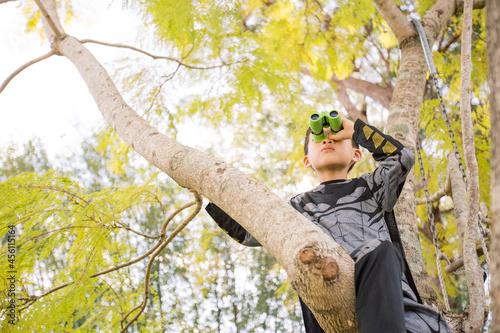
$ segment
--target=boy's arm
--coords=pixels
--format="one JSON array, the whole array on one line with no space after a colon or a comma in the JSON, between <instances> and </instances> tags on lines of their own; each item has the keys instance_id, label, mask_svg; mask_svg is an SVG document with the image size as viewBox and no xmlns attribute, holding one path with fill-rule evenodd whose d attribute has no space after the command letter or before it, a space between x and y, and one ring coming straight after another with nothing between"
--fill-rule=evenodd
<instances>
[{"instance_id":1,"label":"boy's arm","mask_svg":"<svg viewBox=\"0 0 500 333\"><path fill-rule=\"evenodd\" d=\"M379 167L371 173L362 176L368 183L376 199L381 205L384 211L392 211L401 192L408 174L414 164L415 158L414 153L409 149L405 147L398 141L392 137L383 133L373 126L368 125L359 119L354 123L354 133L352 137L359 145L369 150L375 160L380 162Z\"/></svg>"},{"instance_id":2,"label":"boy's arm","mask_svg":"<svg viewBox=\"0 0 500 333\"><path fill-rule=\"evenodd\" d=\"M218 225L221 228L231 237L241 244L246 246L255 247L262 245L247 231L233 219L221 209L213 203L209 203L205 209Z\"/></svg>"}]
</instances>

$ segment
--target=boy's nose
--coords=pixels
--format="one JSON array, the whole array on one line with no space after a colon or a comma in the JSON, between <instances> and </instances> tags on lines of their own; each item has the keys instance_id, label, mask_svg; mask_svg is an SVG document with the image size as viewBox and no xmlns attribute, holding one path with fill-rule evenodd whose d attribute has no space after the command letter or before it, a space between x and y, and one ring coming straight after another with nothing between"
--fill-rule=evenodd
<instances>
[{"instance_id":1,"label":"boy's nose","mask_svg":"<svg viewBox=\"0 0 500 333\"><path fill-rule=\"evenodd\" d=\"M332 137L333 135L333 134L329 128L325 130L326 137L325 138L323 141L328 142L332 142L334 141Z\"/></svg>"}]
</instances>

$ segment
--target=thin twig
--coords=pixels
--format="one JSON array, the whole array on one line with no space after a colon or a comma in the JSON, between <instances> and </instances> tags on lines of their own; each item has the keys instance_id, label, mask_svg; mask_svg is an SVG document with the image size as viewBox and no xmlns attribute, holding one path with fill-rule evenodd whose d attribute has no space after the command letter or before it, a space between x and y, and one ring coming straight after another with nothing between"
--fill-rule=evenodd
<instances>
[{"instance_id":1,"label":"thin twig","mask_svg":"<svg viewBox=\"0 0 500 333\"><path fill-rule=\"evenodd\" d=\"M441 45L438 49L438 52L443 53L447 52L449 48L456 40L460 38L462 33L462 29L458 29L460 30L452 37L450 39L445 46L441 48Z\"/></svg>"},{"instance_id":2,"label":"thin twig","mask_svg":"<svg viewBox=\"0 0 500 333\"><path fill-rule=\"evenodd\" d=\"M120 313L123 314L124 310L123 311L122 301L120 297L116 291L114 289L104 278L100 278L100 280L104 282L112 291L115 295L118 300L119 305L120 309Z\"/></svg>"},{"instance_id":3,"label":"thin twig","mask_svg":"<svg viewBox=\"0 0 500 333\"><path fill-rule=\"evenodd\" d=\"M153 263L155 259L159 254L170 242L180 231L184 229L187 224L194 219L201 209L202 202L202 198L197 192L193 192L195 196L196 202L196 206L194 210L186 220L179 225L170 235L166 241L158 248L152 256L148 264L147 270L144 283L145 287L144 297L142 302L140 306L140 310L127 324L122 330L121 332L125 332L137 319L142 313L146 307L150 292L150 276ZM128 316L128 315L137 309L135 306L122 320L122 323Z\"/></svg>"},{"instance_id":4,"label":"thin twig","mask_svg":"<svg viewBox=\"0 0 500 333\"><path fill-rule=\"evenodd\" d=\"M451 185L451 181L450 177L449 170L448 168L444 187L440 188L440 189L430 196L430 200L432 203L440 200L442 197L451 195L451 190L452 192ZM416 198L416 204L419 205L426 204L426 201L427 202L425 197L418 197L420 198Z\"/></svg>"},{"instance_id":5,"label":"thin twig","mask_svg":"<svg viewBox=\"0 0 500 333\"><path fill-rule=\"evenodd\" d=\"M32 237L31 238L19 243L19 246L31 241L37 238L42 237L48 234L68 229L79 228L93 228L98 227L103 225L104 223L99 224L101 225L87 226L69 226L63 227L45 232L36 236Z\"/></svg>"},{"instance_id":6,"label":"thin twig","mask_svg":"<svg viewBox=\"0 0 500 333\"><path fill-rule=\"evenodd\" d=\"M191 65L186 64L180 60L172 57L154 55L150 53L135 47L127 45L121 44L103 42L91 39L83 39L78 41L82 43L91 43L98 44L106 46L121 48L130 49L146 55L154 59L163 59L171 61L176 62L180 65L191 69L204 70L223 67L224 66L231 65L232 63L227 64L223 62L221 65L216 65L212 66L202 67Z\"/></svg>"},{"instance_id":7,"label":"thin twig","mask_svg":"<svg viewBox=\"0 0 500 333\"><path fill-rule=\"evenodd\" d=\"M69 281L71 282L68 282L53 288L49 290L41 295L37 296L31 296L28 298L26 299L29 300L31 302L30 304L20 309L21 310L22 310L30 306L36 301L56 291L64 288L74 283L74 281ZM26 300L24 299L19 299L22 300Z\"/></svg>"},{"instance_id":8,"label":"thin twig","mask_svg":"<svg viewBox=\"0 0 500 333\"><path fill-rule=\"evenodd\" d=\"M52 190L58 192L62 192L66 194L75 198L77 198L89 205L89 202L77 195L66 190L51 186L35 186L29 185L31 186L25 186L25 188L33 189L35 188ZM78 201L77 204L79 204Z\"/></svg>"},{"instance_id":9,"label":"thin twig","mask_svg":"<svg viewBox=\"0 0 500 333\"><path fill-rule=\"evenodd\" d=\"M4 89L5 89L12 79L20 73L25 69L32 65L37 63L50 57L55 54L57 54L52 50L47 53L26 63L20 67L15 71L4 81L0 87L0 93L2 93Z\"/></svg>"},{"instance_id":10,"label":"thin twig","mask_svg":"<svg viewBox=\"0 0 500 333\"><path fill-rule=\"evenodd\" d=\"M160 235L153 236L146 234L143 233L133 229L129 227L118 221L115 221L120 227L124 229L132 232L138 235L151 239L156 239L160 237Z\"/></svg>"},{"instance_id":11,"label":"thin twig","mask_svg":"<svg viewBox=\"0 0 500 333\"><path fill-rule=\"evenodd\" d=\"M158 88L158 90L155 94L149 108L143 113L147 114L152 109L158 96L161 92L163 85L170 80L173 79L173 78L178 71L181 66L181 64L178 64L178 65L174 72L168 75Z\"/></svg>"}]
</instances>

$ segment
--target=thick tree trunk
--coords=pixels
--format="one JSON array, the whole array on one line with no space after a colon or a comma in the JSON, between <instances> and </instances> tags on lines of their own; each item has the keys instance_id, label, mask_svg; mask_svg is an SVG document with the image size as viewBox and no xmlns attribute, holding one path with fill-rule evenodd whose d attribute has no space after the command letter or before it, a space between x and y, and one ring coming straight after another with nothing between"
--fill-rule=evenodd
<instances>
[{"instance_id":1,"label":"thick tree trunk","mask_svg":"<svg viewBox=\"0 0 500 333\"><path fill-rule=\"evenodd\" d=\"M44 8L50 13L50 17L44 15L46 24L44 26L48 39L56 51L70 60L81 74L105 119L128 144L148 161L166 173L182 187L193 189L215 203L241 224L246 229L267 249L286 270L292 285L304 301L314 313L319 322L326 332L357 332L357 323L355 315L354 270L353 261L343 247L334 242L332 238L302 216L275 194L248 176L212 156L180 144L162 134L150 125L125 103L105 69L81 43L73 37L65 35L55 12L54 0L36 0L39 7ZM55 35L53 27L60 32Z\"/></svg>"},{"instance_id":2,"label":"thick tree trunk","mask_svg":"<svg viewBox=\"0 0 500 333\"><path fill-rule=\"evenodd\" d=\"M500 2L497 0L488 0L486 5L487 27L488 79L490 90L490 98L489 96L491 119L491 200L492 218L491 261L491 265L490 269L491 275L491 311L492 315L491 332L496 333L500 333L500 223L500 122L500 20Z\"/></svg>"},{"instance_id":3,"label":"thick tree trunk","mask_svg":"<svg viewBox=\"0 0 500 333\"><path fill-rule=\"evenodd\" d=\"M465 324L465 332L480 332L484 324L484 312L486 308L485 295L482 280L483 272L476 252L477 226L479 207L479 182L478 167L475 152L474 134L472 121L471 106L471 97L470 80L472 67L471 58L472 16L472 0L465 0L464 7L462 34L461 65L460 104L460 109L462 124L462 128L463 142L468 184L467 192L468 196L468 217L467 222L460 231L461 245L466 275L469 305L469 316ZM455 201L455 210L466 201L460 203Z\"/></svg>"},{"instance_id":4,"label":"thick tree trunk","mask_svg":"<svg viewBox=\"0 0 500 333\"><path fill-rule=\"evenodd\" d=\"M412 38L401 45L401 59L397 83L394 89L389 118L386 127L386 131L414 151L419 126L418 122L425 86L427 69L421 45L417 38ZM420 246L415 205L415 174L413 169L409 175L395 209L397 220L408 261L421 296L425 302L434 304L439 303L430 283Z\"/></svg>"},{"instance_id":5,"label":"thick tree trunk","mask_svg":"<svg viewBox=\"0 0 500 333\"><path fill-rule=\"evenodd\" d=\"M387 22L398 40L401 52L401 60L391 102L389 119L385 131L396 138L408 147L414 149L419 129L419 118L423 100L426 81L427 67L422 47L416 30L391 0L374 0L374 5ZM401 233L401 237L406 251L408 262L416 280L417 287L424 301L429 304L441 305L432 287L428 276L420 247L415 206L415 182L413 169L408 178L402 193L395 208L395 212ZM422 24L425 28L430 45L455 11L455 2L451 0L439 0L429 11L422 20Z\"/></svg>"}]
</instances>

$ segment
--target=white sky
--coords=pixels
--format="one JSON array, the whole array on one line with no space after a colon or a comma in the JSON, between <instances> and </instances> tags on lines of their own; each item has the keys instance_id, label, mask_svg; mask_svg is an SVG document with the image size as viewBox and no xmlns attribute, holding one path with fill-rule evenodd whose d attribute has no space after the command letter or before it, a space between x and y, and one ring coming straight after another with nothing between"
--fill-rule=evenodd
<instances>
[{"instance_id":1,"label":"white sky","mask_svg":"<svg viewBox=\"0 0 500 333\"><path fill-rule=\"evenodd\" d=\"M30 139L39 136L51 159L56 155L71 156L80 155L82 141L105 126L104 121L83 80L73 65L65 57L54 56L29 67L15 77L0 95L0 152L13 143L19 147ZM64 26L67 33L81 39L87 38L102 41L137 46L139 26L141 22L134 11L123 9L121 0L72 0L76 15L70 26ZM26 20L17 1L0 5L0 83L14 71L27 62L49 52L49 45L37 33L25 34ZM232 136L228 134L221 143L209 129L184 125L179 129L177 141L204 150L211 141L217 140L217 145L226 152L231 150ZM131 51L86 43L85 47L89 48L99 61L105 65L121 58L131 55ZM305 180L298 188L310 189L311 180ZM196 140L202 132L204 140ZM226 162L232 162L230 157L226 156ZM197 132L196 138L191 134Z\"/></svg>"},{"instance_id":2,"label":"white sky","mask_svg":"<svg viewBox=\"0 0 500 333\"><path fill-rule=\"evenodd\" d=\"M12 80L7 88L0 95L0 149L13 142L22 143L36 136L41 138L50 155L57 154L67 155L78 150L82 139L87 137L104 123L101 115L78 72L66 58L54 56L26 69ZM132 13L121 8L121 1L99 0L73 0L74 6L78 16L69 27L65 27L68 33L78 38L90 38L108 42L134 44L137 21ZM0 5L0 81L2 82L14 71L27 62L44 54L49 51L48 43L35 34L25 34L26 20L16 1ZM86 45L102 63L110 62L121 57L123 50L101 46L90 46Z\"/></svg>"}]
</instances>

